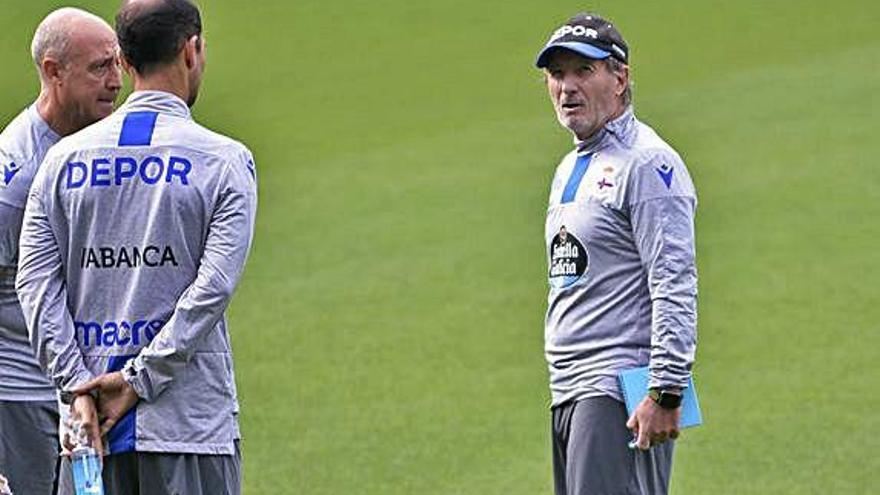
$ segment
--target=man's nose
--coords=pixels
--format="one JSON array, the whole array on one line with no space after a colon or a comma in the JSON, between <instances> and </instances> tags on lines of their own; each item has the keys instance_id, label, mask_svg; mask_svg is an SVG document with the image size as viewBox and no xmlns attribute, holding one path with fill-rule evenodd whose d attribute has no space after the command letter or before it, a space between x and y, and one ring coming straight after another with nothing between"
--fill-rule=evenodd
<instances>
[{"instance_id":1,"label":"man's nose","mask_svg":"<svg viewBox=\"0 0 880 495\"><path fill-rule=\"evenodd\" d=\"M106 82L106 87L111 90L118 91L122 86L122 77L121 70L118 65L114 64L110 69Z\"/></svg>"},{"instance_id":2,"label":"man's nose","mask_svg":"<svg viewBox=\"0 0 880 495\"><path fill-rule=\"evenodd\" d=\"M574 92L577 87L577 80L576 76L572 73L565 73L560 82L560 86L563 92L570 93Z\"/></svg>"}]
</instances>

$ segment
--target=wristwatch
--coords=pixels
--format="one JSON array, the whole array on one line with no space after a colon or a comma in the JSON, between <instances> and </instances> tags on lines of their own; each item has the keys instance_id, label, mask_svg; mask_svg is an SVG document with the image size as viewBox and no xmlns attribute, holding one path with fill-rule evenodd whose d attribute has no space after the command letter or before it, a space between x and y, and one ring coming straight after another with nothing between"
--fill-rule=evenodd
<instances>
[{"instance_id":1,"label":"wristwatch","mask_svg":"<svg viewBox=\"0 0 880 495\"><path fill-rule=\"evenodd\" d=\"M653 388L649 390L648 396L661 407L665 409L676 409L681 405L682 397L682 392L663 389Z\"/></svg>"},{"instance_id":2,"label":"wristwatch","mask_svg":"<svg viewBox=\"0 0 880 495\"><path fill-rule=\"evenodd\" d=\"M134 365L134 359L129 359L120 370L124 381L133 386L132 383L137 377L137 371Z\"/></svg>"},{"instance_id":3,"label":"wristwatch","mask_svg":"<svg viewBox=\"0 0 880 495\"><path fill-rule=\"evenodd\" d=\"M59 392L59 398L61 403L65 405L71 405L75 399L79 395L91 395L94 400L98 399L98 390L92 390L84 394L79 394L69 391L65 391L63 390Z\"/></svg>"}]
</instances>

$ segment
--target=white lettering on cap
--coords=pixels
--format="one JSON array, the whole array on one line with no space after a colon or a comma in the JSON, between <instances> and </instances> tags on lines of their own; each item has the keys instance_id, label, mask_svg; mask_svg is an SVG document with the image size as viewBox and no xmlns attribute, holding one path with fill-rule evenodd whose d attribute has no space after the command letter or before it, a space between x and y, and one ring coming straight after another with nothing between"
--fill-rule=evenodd
<instances>
[{"instance_id":1,"label":"white lettering on cap","mask_svg":"<svg viewBox=\"0 0 880 495\"><path fill-rule=\"evenodd\" d=\"M580 25L576 26L565 25L555 31L551 36L549 41L551 42L556 40L569 34L580 37L588 37L594 39L598 39L598 32L594 29L585 27Z\"/></svg>"}]
</instances>

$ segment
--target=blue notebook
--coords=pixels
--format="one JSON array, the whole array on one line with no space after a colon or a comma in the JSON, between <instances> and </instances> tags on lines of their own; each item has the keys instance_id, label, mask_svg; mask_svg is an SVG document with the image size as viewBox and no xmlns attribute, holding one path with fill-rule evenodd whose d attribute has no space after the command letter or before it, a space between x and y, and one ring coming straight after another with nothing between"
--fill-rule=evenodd
<instances>
[{"instance_id":1,"label":"blue notebook","mask_svg":"<svg viewBox=\"0 0 880 495\"><path fill-rule=\"evenodd\" d=\"M645 397L648 391L649 370L647 366L623 371L618 375L628 414L630 416L638 405ZM688 387L683 391L680 427L686 428L702 424L702 417L692 377L688 383Z\"/></svg>"}]
</instances>

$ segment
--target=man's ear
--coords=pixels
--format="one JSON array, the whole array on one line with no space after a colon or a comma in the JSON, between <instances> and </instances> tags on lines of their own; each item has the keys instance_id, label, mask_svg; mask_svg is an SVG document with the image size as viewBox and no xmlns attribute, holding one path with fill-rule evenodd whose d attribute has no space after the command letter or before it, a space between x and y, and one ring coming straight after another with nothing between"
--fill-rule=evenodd
<instances>
[{"instance_id":1,"label":"man's ear","mask_svg":"<svg viewBox=\"0 0 880 495\"><path fill-rule=\"evenodd\" d=\"M52 82L61 80L61 73L63 69L63 65L56 59L50 57L46 57L41 61L40 70L47 81Z\"/></svg>"},{"instance_id":2,"label":"man's ear","mask_svg":"<svg viewBox=\"0 0 880 495\"><path fill-rule=\"evenodd\" d=\"M200 35L194 35L185 42L183 50L184 52L184 58L187 69L192 69L196 64L198 55L199 55L202 49L202 41Z\"/></svg>"},{"instance_id":3,"label":"man's ear","mask_svg":"<svg viewBox=\"0 0 880 495\"><path fill-rule=\"evenodd\" d=\"M618 86L615 92L615 96L620 96L624 94L627 88L629 80L629 68L627 65L623 65L620 70L614 73L617 80Z\"/></svg>"}]
</instances>

